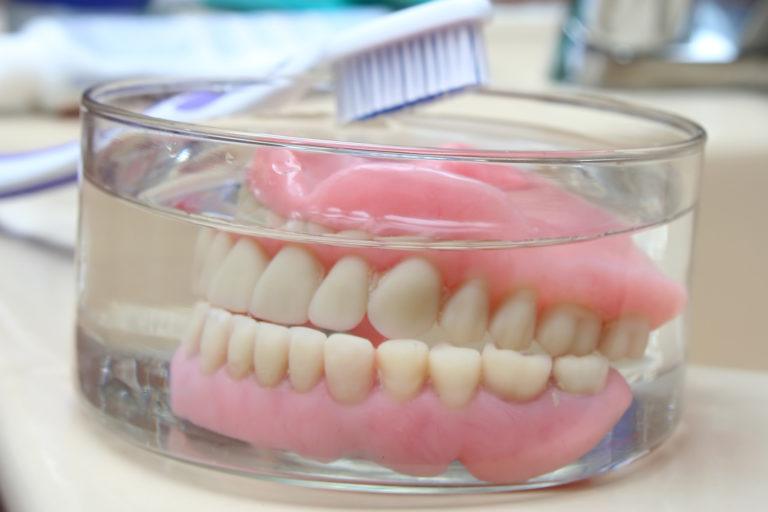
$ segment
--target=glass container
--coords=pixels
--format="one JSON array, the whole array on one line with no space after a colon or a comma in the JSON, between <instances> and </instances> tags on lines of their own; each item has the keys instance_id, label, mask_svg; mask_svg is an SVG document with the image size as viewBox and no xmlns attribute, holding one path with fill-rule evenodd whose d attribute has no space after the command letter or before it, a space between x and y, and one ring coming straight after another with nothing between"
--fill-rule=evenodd
<instances>
[{"instance_id":1,"label":"glass container","mask_svg":"<svg viewBox=\"0 0 768 512\"><path fill-rule=\"evenodd\" d=\"M332 94L320 88L291 101L277 99L218 112L213 107L257 82L123 82L92 88L83 99L83 157L78 272L77 359L79 386L89 409L118 435L170 457L262 478L322 487L408 493L474 492L545 487L588 478L634 461L666 440L680 419L692 231L705 133L698 125L674 115L606 99L486 89L454 96L384 117L346 125L335 124ZM158 117L159 106L173 103L195 117L209 107L209 118L194 123Z\"/></svg>"}]
</instances>

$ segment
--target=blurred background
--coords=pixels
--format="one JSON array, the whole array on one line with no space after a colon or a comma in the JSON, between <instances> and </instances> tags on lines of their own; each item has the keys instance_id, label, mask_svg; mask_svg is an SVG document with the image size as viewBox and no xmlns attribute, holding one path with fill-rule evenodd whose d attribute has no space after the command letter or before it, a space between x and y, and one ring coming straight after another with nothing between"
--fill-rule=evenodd
<instances>
[{"instance_id":1,"label":"blurred background","mask_svg":"<svg viewBox=\"0 0 768 512\"><path fill-rule=\"evenodd\" d=\"M493 86L532 90L561 89L613 96L680 113L702 123L709 133L695 250L690 360L699 364L768 370L768 337L762 317L768 307L768 201L768 0L658 0L630 1L497 1L495 17L486 30ZM0 0L0 161L20 152L37 151L78 137L77 100L84 86L114 78L162 75L258 76L276 68L287 56L318 43L340 28L417 2L413 0L47 0ZM9 302L9 312L21 314L35 309L30 288L55 287L54 304L71 308L75 286L71 261L76 219L76 189L72 175L53 173L28 182L22 173L0 172L0 258L13 272L0 272L0 301ZM34 258L31 247L61 256L58 264Z\"/></svg>"}]
</instances>

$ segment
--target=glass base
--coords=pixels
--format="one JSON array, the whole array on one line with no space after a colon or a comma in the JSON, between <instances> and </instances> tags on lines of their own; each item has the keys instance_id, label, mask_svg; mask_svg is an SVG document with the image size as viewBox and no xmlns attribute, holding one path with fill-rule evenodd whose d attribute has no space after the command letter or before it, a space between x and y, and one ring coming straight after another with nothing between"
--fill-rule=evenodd
<instances>
[{"instance_id":1,"label":"glass base","mask_svg":"<svg viewBox=\"0 0 768 512\"><path fill-rule=\"evenodd\" d=\"M97 420L107 424L108 428L136 445L182 461L262 479L317 488L370 492L416 494L481 493L537 489L565 484L589 478L626 465L645 455L671 435L680 418L684 370L681 365L648 380L631 383L634 400L615 427L588 453L580 459L557 470L520 483L505 485L492 484L475 479L456 461L440 476L418 477L398 473L365 460L342 459L329 463L316 462L286 451L260 449L196 426L174 415L170 409L167 382L168 360L143 353L129 353L105 346L80 328L77 333L78 377L81 392Z\"/></svg>"}]
</instances>

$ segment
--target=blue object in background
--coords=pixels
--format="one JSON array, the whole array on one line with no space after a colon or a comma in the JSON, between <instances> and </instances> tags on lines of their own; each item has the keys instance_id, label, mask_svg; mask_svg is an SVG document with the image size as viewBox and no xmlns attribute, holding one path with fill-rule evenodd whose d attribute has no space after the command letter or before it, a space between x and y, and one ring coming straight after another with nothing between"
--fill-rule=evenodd
<instances>
[{"instance_id":1,"label":"blue object in background","mask_svg":"<svg viewBox=\"0 0 768 512\"><path fill-rule=\"evenodd\" d=\"M33 6L43 6L52 7L56 6L87 10L140 10L145 8L150 2L150 0L11 0L10 4L17 4Z\"/></svg>"},{"instance_id":2,"label":"blue object in background","mask_svg":"<svg viewBox=\"0 0 768 512\"><path fill-rule=\"evenodd\" d=\"M152 0L9 0L8 5L8 28L12 31L18 30L27 22L39 16L46 15L68 15L84 13L125 13L136 14L145 12Z\"/></svg>"},{"instance_id":3,"label":"blue object in background","mask_svg":"<svg viewBox=\"0 0 768 512\"><path fill-rule=\"evenodd\" d=\"M429 0L202 0L204 4L214 8L241 10L272 9L307 9L334 8L355 5L373 5L389 7L396 9L409 7Z\"/></svg>"}]
</instances>

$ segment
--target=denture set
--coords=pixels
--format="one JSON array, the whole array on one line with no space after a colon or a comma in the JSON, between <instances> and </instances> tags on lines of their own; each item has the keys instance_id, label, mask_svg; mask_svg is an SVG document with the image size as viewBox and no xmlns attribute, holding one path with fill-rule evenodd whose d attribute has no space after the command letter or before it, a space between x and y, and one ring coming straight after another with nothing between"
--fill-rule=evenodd
<instances>
[{"instance_id":1,"label":"denture set","mask_svg":"<svg viewBox=\"0 0 768 512\"><path fill-rule=\"evenodd\" d=\"M366 160L358 157L262 148L254 156L240 213L252 219L268 219L274 229L306 234L312 241L238 235L203 227L194 250L195 268L192 286L197 298L187 332L171 363L171 403L176 415L207 429L268 449L285 450L325 462L345 457L366 459L406 474L437 475L457 460L479 480L500 483L518 482L556 469L586 454L612 429L632 401L630 389L609 361L643 357L650 333L681 312L685 302L684 288L663 275L627 234L589 240L495 249L434 245L444 241L555 240L621 230L621 222L596 206L531 172L505 165L434 160ZM415 242L414 246L391 248L397 241Z\"/></svg>"}]
</instances>

